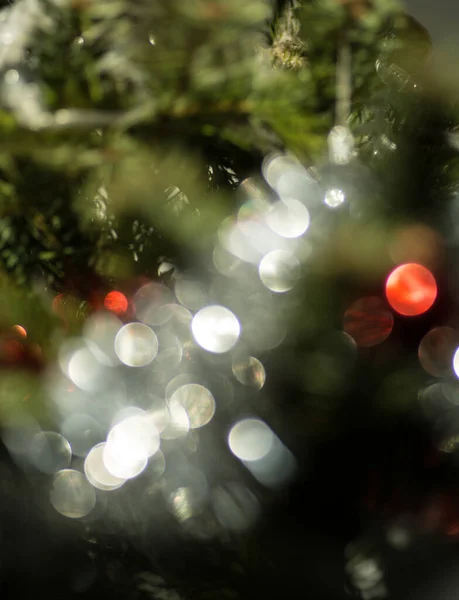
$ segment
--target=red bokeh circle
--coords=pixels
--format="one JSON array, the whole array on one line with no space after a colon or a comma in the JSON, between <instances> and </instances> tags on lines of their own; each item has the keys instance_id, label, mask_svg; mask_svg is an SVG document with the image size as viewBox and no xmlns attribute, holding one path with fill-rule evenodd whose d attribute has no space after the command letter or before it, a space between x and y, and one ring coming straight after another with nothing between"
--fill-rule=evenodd
<instances>
[{"instance_id":1,"label":"red bokeh circle","mask_svg":"<svg viewBox=\"0 0 459 600\"><path fill-rule=\"evenodd\" d=\"M108 310L117 314L121 314L125 313L128 307L128 301L125 295L118 291L112 291L107 294L104 301L104 307Z\"/></svg>"},{"instance_id":2,"label":"red bokeh circle","mask_svg":"<svg viewBox=\"0 0 459 600\"><path fill-rule=\"evenodd\" d=\"M389 275L386 282L386 296L389 303L395 311L404 316L416 316L424 313L431 308L437 296L437 285L434 277L430 271L422 265L415 263L408 263L399 266L392 271Z\"/></svg>"},{"instance_id":3,"label":"red bokeh circle","mask_svg":"<svg viewBox=\"0 0 459 600\"><path fill-rule=\"evenodd\" d=\"M370 347L378 345L388 338L393 328L394 320L392 313L384 301L377 297L367 297L359 299L351 304L344 314L343 330L352 337L358 346L365 347Z\"/></svg>"}]
</instances>

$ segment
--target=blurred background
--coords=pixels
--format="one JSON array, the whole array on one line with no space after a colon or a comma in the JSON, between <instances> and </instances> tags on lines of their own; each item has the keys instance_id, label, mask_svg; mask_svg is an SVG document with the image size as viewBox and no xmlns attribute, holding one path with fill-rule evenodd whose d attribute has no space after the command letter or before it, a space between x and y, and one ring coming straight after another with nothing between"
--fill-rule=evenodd
<instances>
[{"instance_id":1,"label":"blurred background","mask_svg":"<svg viewBox=\"0 0 459 600\"><path fill-rule=\"evenodd\" d=\"M459 279L458 43L459 7L446 2L374 0L207 0L152 3L147 0L19 0L0 4L0 58L0 590L6 597L178 599L313 598L452 598L457 596L459 544Z\"/></svg>"}]
</instances>

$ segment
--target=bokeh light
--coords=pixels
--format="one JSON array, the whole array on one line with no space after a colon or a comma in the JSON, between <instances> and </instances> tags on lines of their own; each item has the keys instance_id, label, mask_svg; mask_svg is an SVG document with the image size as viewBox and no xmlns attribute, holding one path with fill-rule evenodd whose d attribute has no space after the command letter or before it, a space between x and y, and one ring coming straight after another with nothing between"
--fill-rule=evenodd
<instances>
[{"instance_id":1,"label":"bokeh light","mask_svg":"<svg viewBox=\"0 0 459 600\"><path fill-rule=\"evenodd\" d=\"M457 348L453 356L453 367L454 373L459 379L459 348Z\"/></svg>"},{"instance_id":2,"label":"bokeh light","mask_svg":"<svg viewBox=\"0 0 459 600\"><path fill-rule=\"evenodd\" d=\"M165 479L163 482L163 494L170 509L179 522L183 522L201 513L208 500L209 494L209 488L206 476L198 469L190 464L185 460L179 460L178 464L174 465L170 471L166 470Z\"/></svg>"},{"instance_id":3,"label":"bokeh light","mask_svg":"<svg viewBox=\"0 0 459 600\"><path fill-rule=\"evenodd\" d=\"M197 344L207 351L218 354L227 352L235 346L240 336L241 328L238 320L234 314L228 309L219 305L211 305L200 310L194 317L192 323L192 332Z\"/></svg>"},{"instance_id":4,"label":"bokeh light","mask_svg":"<svg viewBox=\"0 0 459 600\"><path fill-rule=\"evenodd\" d=\"M265 370L263 365L259 360L251 356L236 359L233 361L232 368L233 373L237 380L242 384L260 390L264 385L266 378Z\"/></svg>"},{"instance_id":5,"label":"bokeh light","mask_svg":"<svg viewBox=\"0 0 459 600\"><path fill-rule=\"evenodd\" d=\"M264 158L262 165L262 173L267 183L274 189L276 189L281 177L287 173L300 171L304 173L304 177L308 180L310 179L306 171L299 161L292 155L273 153Z\"/></svg>"},{"instance_id":6,"label":"bokeh light","mask_svg":"<svg viewBox=\"0 0 459 600\"><path fill-rule=\"evenodd\" d=\"M183 406L188 416L190 428L195 429L202 427L210 422L215 412L215 401L213 396L209 390L203 386L198 384L187 384L175 391L170 400L171 404L178 403Z\"/></svg>"},{"instance_id":7,"label":"bokeh light","mask_svg":"<svg viewBox=\"0 0 459 600\"><path fill-rule=\"evenodd\" d=\"M292 454L266 423L258 419L243 419L233 426L228 437L228 444L233 454L242 461L245 467L249 470L253 477L266 487L276 488L286 484L291 480L296 470L296 460Z\"/></svg>"},{"instance_id":8,"label":"bokeh light","mask_svg":"<svg viewBox=\"0 0 459 600\"><path fill-rule=\"evenodd\" d=\"M444 246L443 241L439 233L427 225L419 223L415 223L400 227L394 233L389 250L391 257L395 264L412 263L416 263L421 264L429 268L436 268L441 263L444 253Z\"/></svg>"},{"instance_id":9,"label":"bokeh light","mask_svg":"<svg viewBox=\"0 0 459 600\"><path fill-rule=\"evenodd\" d=\"M290 290L298 279L300 275L300 267L299 262L293 254L287 251L281 250L275 250L265 255L259 265L259 275L262 282L269 290L278 293L284 293Z\"/></svg>"},{"instance_id":10,"label":"bokeh light","mask_svg":"<svg viewBox=\"0 0 459 600\"><path fill-rule=\"evenodd\" d=\"M104 436L102 427L94 418L87 414L71 414L63 419L61 430L62 434L68 441L72 449L72 453L76 456L82 457L86 456L90 449L96 444L102 440Z\"/></svg>"},{"instance_id":11,"label":"bokeh light","mask_svg":"<svg viewBox=\"0 0 459 600\"><path fill-rule=\"evenodd\" d=\"M65 469L57 473L54 478L50 495L50 501L56 511L66 517L75 519L84 517L94 509L96 502L96 497L94 489L81 472L70 469Z\"/></svg>"},{"instance_id":12,"label":"bokeh light","mask_svg":"<svg viewBox=\"0 0 459 600\"><path fill-rule=\"evenodd\" d=\"M132 367L142 367L151 363L156 357L158 350L158 340L156 335L152 329L142 323L129 323L122 327L116 336L115 341L115 351L121 362L126 365Z\"/></svg>"},{"instance_id":13,"label":"bokeh light","mask_svg":"<svg viewBox=\"0 0 459 600\"><path fill-rule=\"evenodd\" d=\"M331 188L325 193L324 202L328 207L333 209L337 208L342 205L345 201L346 197L344 191L338 188Z\"/></svg>"},{"instance_id":14,"label":"bokeh light","mask_svg":"<svg viewBox=\"0 0 459 600\"><path fill-rule=\"evenodd\" d=\"M228 438L228 442L230 449L235 456L241 460L246 461L255 461L264 458L269 452L273 444L274 439L274 435L270 428L262 421L258 419L252 419L248 418L240 421L232 427Z\"/></svg>"},{"instance_id":15,"label":"bokeh light","mask_svg":"<svg viewBox=\"0 0 459 600\"><path fill-rule=\"evenodd\" d=\"M14 325L11 329L21 337L26 338L27 336L27 332L25 328L23 326L19 325Z\"/></svg>"},{"instance_id":16,"label":"bokeh light","mask_svg":"<svg viewBox=\"0 0 459 600\"><path fill-rule=\"evenodd\" d=\"M125 483L126 479L113 476L107 469L103 459L106 442L100 443L93 447L86 457L84 464L84 472L89 482L96 488L106 491L111 491L120 488Z\"/></svg>"},{"instance_id":17,"label":"bokeh light","mask_svg":"<svg viewBox=\"0 0 459 600\"><path fill-rule=\"evenodd\" d=\"M160 441L159 435L149 414L142 411L126 418L112 428L107 438L107 442L103 450L103 462L110 474L121 479L127 479L135 477L143 471L149 458L159 449Z\"/></svg>"},{"instance_id":18,"label":"bokeh light","mask_svg":"<svg viewBox=\"0 0 459 600\"><path fill-rule=\"evenodd\" d=\"M388 301L394 310L404 316L416 316L422 314L431 308L437 296L437 287L435 279L431 272L426 268L416 263L408 263L395 268L389 275L386 282L386 294Z\"/></svg>"},{"instance_id":19,"label":"bokeh light","mask_svg":"<svg viewBox=\"0 0 459 600\"><path fill-rule=\"evenodd\" d=\"M126 297L122 292L116 291L110 291L106 296L104 300L104 307L108 310L116 314L124 314L128 307L128 301Z\"/></svg>"},{"instance_id":20,"label":"bokeh light","mask_svg":"<svg viewBox=\"0 0 459 600\"><path fill-rule=\"evenodd\" d=\"M161 314L157 311L165 304L173 302L173 294L166 286L158 283L150 283L141 287L134 295L133 302L137 319L143 323L153 326L161 323Z\"/></svg>"},{"instance_id":21,"label":"bokeh light","mask_svg":"<svg viewBox=\"0 0 459 600\"><path fill-rule=\"evenodd\" d=\"M119 364L119 360L116 354L114 345L116 336L122 326L122 322L114 315L104 311L92 314L86 321L83 328L83 337L90 350L101 364L109 366L114 366Z\"/></svg>"},{"instance_id":22,"label":"bokeh light","mask_svg":"<svg viewBox=\"0 0 459 600\"><path fill-rule=\"evenodd\" d=\"M353 302L345 312L343 327L344 331L353 338L357 345L363 347L371 347L379 344L388 338L393 329L394 319L392 314L384 301L377 297L366 297Z\"/></svg>"},{"instance_id":23,"label":"bokeh light","mask_svg":"<svg viewBox=\"0 0 459 600\"><path fill-rule=\"evenodd\" d=\"M205 287L200 283L190 278L182 277L177 277L174 288L175 294L179 302L188 309L194 310L198 310L204 307L207 301L207 293Z\"/></svg>"},{"instance_id":24,"label":"bokeh light","mask_svg":"<svg viewBox=\"0 0 459 600\"><path fill-rule=\"evenodd\" d=\"M266 218L267 223L272 230L279 235L285 238L297 238L304 234L308 229L310 222L310 217L308 209L300 202L292 198L280 198L271 208L268 212Z\"/></svg>"},{"instance_id":25,"label":"bokeh light","mask_svg":"<svg viewBox=\"0 0 459 600\"><path fill-rule=\"evenodd\" d=\"M28 450L28 456L30 461L37 469L46 474L53 474L69 466L72 455L72 451L69 443L63 436L56 432L47 431L37 433L31 440Z\"/></svg>"},{"instance_id":26,"label":"bokeh light","mask_svg":"<svg viewBox=\"0 0 459 600\"><path fill-rule=\"evenodd\" d=\"M176 401L172 402L169 401L168 405L169 413L169 421L167 426L161 433L161 438L165 440L174 440L186 436L186 435L190 429L190 423L188 415L184 407Z\"/></svg>"},{"instance_id":27,"label":"bokeh light","mask_svg":"<svg viewBox=\"0 0 459 600\"><path fill-rule=\"evenodd\" d=\"M68 375L74 384L84 391L94 391L104 386L104 368L94 359L94 355L86 348L81 348L73 354L69 362L68 371Z\"/></svg>"},{"instance_id":28,"label":"bokeh light","mask_svg":"<svg viewBox=\"0 0 459 600\"><path fill-rule=\"evenodd\" d=\"M453 356L459 344L459 333L450 327L444 326L437 327L429 331L422 339L419 345L418 352L419 359L422 366L426 372L436 377L444 377L452 374L452 368Z\"/></svg>"},{"instance_id":29,"label":"bokeh light","mask_svg":"<svg viewBox=\"0 0 459 600\"><path fill-rule=\"evenodd\" d=\"M332 163L342 165L348 164L352 160L355 144L355 139L348 127L338 125L332 128L328 136L329 158Z\"/></svg>"}]
</instances>

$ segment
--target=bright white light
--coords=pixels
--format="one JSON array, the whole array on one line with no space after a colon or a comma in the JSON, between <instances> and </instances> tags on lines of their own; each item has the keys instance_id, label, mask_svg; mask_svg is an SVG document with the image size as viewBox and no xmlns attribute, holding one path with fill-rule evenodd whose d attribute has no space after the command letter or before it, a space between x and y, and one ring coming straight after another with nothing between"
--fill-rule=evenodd
<instances>
[{"instance_id":1,"label":"bright white light","mask_svg":"<svg viewBox=\"0 0 459 600\"><path fill-rule=\"evenodd\" d=\"M267 214L266 221L270 228L276 233L285 238L296 238L304 234L308 229L310 222L310 217L308 209L300 202L292 198L283 198L275 203L271 208Z\"/></svg>"},{"instance_id":2,"label":"bright white light","mask_svg":"<svg viewBox=\"0 0 459 600\"><path fill-rule=\"evenodd\" d=\"M111 313L99 312L89 317L86 322L83 329L83 337L88 344L89 348L101 363L110 366L119 365L119 361L114 350L114 343L116 335L122 326L122 322Z\"/></svg>"},{"instance_id":3,"label":"bright white light","mask_svg":"<svg viewBox=\"0 0 459 600\"><path fill-rule=\"evenodd\" d=\"M125 419L113 427L108 435L107 442L119 447L119 449L135 458L140 459L152 456L159 448L160 442L158 433L153 420L153 416L143 411L142 414L135 414Z\"/></svg>"},{"instance_id":4,"label":"bright white light","mask_svg":"<svg viewBox=\"0 0 459 600\"><path fill-rule=\"evenodd\" d=\"M336 188L332 188L326 192L324 200L325 204L331 208L336 208L343 204L345 200L345 193L340 189Z\"/></svg>"},{"instance_id":5,"label":"bright white light","mask_svg":"<svg viewBox=\"0 0 459 600\"><path fill-rule=\"evenodd\" d=\"M68 375L75 385L85 391L94 391L101 388L105 383L103 375L105 369L100 365L91 352L86 346L75 351L72 355L68 363Z\"/></svg>"},{"instance_id":6,"label":"bright white light","mask_svg":"<svg viewBox=\"0 0 459 600\"><path fill-rule=\"evenodd\" d=\"M289 252L282 250L274 250L266 255L261 261L259 265L259 275L262 282L267 288L276 293L282 293L291 289L298 278L300 274L300 268L299 261Z\"/></svg>"},{"instance_id":7,"label":"bright white light","mask_svg":"<svg viewBox=\"0 0 459 600\"><path fill-rule=\"evenodd\" d=\"M115 339L115 351L121 362L130 367L142 367L152 362L156 356L158 351L158 340L153 330L149 327L141 323L131 323L122 327Z\"/></svg>"},{"instance_id":8,"label":"bright white light","mask_svg":"<svg viewBox=\"0 0 459 600\"><path fill-rule=\"evenodd\" d=\"M262 166L262 172L266 181L273 189L277 189L278 184L281 177L288 173L294 173L299 172L303 173L306 178L309 179L307 172L298 160L293 155L275 154L268 155L263 161Z\"/></svg>"},{"instance_id":9,"label":"bright white light","mask_svg":"<svg viewBox=\"0 0 459 600\"><path fill-rule=\"evenodd\" d=\"M109 491L117 489L125 483L126 479L115 477L106 469L103 459L103 454L106 443L99 443L91 449L86 458L84 464L84 468L85 474L89 482L95 487L105 491Z\"/></svg>"},{"instance_id":10,"label":"bright white light","mask_svg":"<svg viewBox=\"0 0 459 600\"><path fill-rule=\"evenodd\" d=\"M192 324L192 332L196 341L203 349L213 353L223 353L232 349L238 341L240 335L241 329L239 322L235 315L228 309L222 306L216 305L211 305L200 310L193 319Z\"/></svg>"},{"instance_id":11,"label":"bright white light","mask_svg":"<svg viewBox=\"0 0 459 600\"><path fill-rule=\"evenodd\" d=\"M456 376L457 377L459 378L459 347L455 352L453 358L453 369Z\"/></svg>"},{"instance_id":12,"label":"bright white light","mask_svg":"<svg viewBox=\"0 0 459 600\"><path fill-rule=\"evenodd\" d=\"M146 413L131 415L113 427L108 436L106 445L103 451L103 459L105 467L114 476L123 479L133 478L143 471L149 458L159 449L160 441L158 432L151 417Z\"/></svg>"},{"instance_id":13,"label":"bright white light","mask_svg":"<svg viewBox=\"0 0 459 600\"><path fill-rule=\"evenodd\" d=\"M61 434L54 432L40 432L35 435L31 441L28 450L28 456L33 465L42 472L48 474L53 474L69 466L72 454L71 448L69 443Z\"/></svg>"},{"instance_id":14,"label":"bright white light","mask_svg":"<svg viewBox=\"0 0 459 600\"><path fill-rule=\"evenodd\" d=\"M296 470L296 460L290 451L263 421L256 419L245 419L236 424L231 430L228 439L229 446L234 455L242 461L245 466L258 481L266 487L275 488L285 484L290 481Z\"/></svg>"},{"instance_id":15,"label":"bright white light","mask_svg":"<svg viewBox=\"0 0 459 600\"><path fill-rule=\"evenodd\" d=\"M96 502L96 498L94 489L86 479L82 473L71 469L66 469L58 472L54 478L50 498L51 503L56 510L63 515L70 518L79 518L83 517L93 510Z\"/></svg>"},{"instance_id":16,"label":"bright white light","mask_svg":"<svg viewBox=\"0 0 459 600\"><path fill-rule=\"evenodd\" d=\"M159 398L152 395L150 398L151 401L148 410L148 416L151 420L155 427L158 433L164 432L169 423L169 412L166 405L164 401Z\"/></svg>"},{"instance_id":17,"label":"bright white light","mask_svg":"<svg viewBox=\"0 0 459 600\"><path fill-rule=\"evenodd\" d=\"M188 416L191 429L200 428L207 424L213 417L215 410L215 402L214 398L209 390L203 386L198 384L189 384L181 387L171 396L171 404L178 403L183 406Z\"/></svg>"},{"instance_id":18,"label":"bright white light","mask_svg":"<svg viewBox=\"0 0 459 600\"><path fill-rule=\"evenodd\" d=\"M342 165L347 164L351 161L353 154L355 143L354 137L349 129L343 126L334 126L330 132L328 137L329 153L331 162Z\"/></svg>"},{"instance_id":19,"label":"bright white light","mask_svg":"<svg viewBox=\"0 0 459 600\"><path fill-rule=\"evenodd\" d=\"M103 459L104 465L109 473L115 477L122 479L130 479L139 475L145 468L148 461L146 456L142 459L138 459L127 451L125 454L118 445L107 443L103 450Z\"/></svg>"},{"instance_id":20,"label":"bright white light","mask_svg":"<svg viewBox=\"0 0 459 600\"><path fill-rule=\"evenodd\" d=\"M246 461L256 461L265 457L269 452L273 444L274 439L274 435L268 425L262 421L257 419L245 419L240 421L232 427L228 438L228 442L230 449L235 456L241 460Z\"/></svg>"},{"instance_id":21,"label":"bright white light","mask_svg":"<svg viewBox=\"0 0 459 600\"><path fill-rule=\"evenodd\" d=\"M167 440L177 439L186 435L190 428L190 424L188 415L185 409L182 405L175 401L175 402L168 402L169 414L169 422L166 428L161 433L161 438Z\"/></svg>"}]
</instances>

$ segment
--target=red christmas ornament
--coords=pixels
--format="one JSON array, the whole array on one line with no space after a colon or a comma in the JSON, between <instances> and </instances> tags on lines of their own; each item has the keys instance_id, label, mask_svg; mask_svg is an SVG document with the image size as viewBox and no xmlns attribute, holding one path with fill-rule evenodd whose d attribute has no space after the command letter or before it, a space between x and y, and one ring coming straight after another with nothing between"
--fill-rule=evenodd
<instances>
[{"instance_id":1,"label":"red christmas ornament","mask_svg":"<svg viewBox=\"0 0 459 600\"><path fill-rule=\"evenodd\" d=\"M386 292L387 300L395 311L404 316L416 316L424 313L431 308L437 296L437 285L434 277L428 269L417 263L408 263L395 268L389 275L386 282Z\"/></svg>"}]
</instances>

